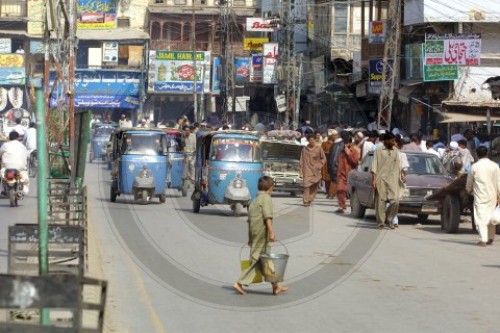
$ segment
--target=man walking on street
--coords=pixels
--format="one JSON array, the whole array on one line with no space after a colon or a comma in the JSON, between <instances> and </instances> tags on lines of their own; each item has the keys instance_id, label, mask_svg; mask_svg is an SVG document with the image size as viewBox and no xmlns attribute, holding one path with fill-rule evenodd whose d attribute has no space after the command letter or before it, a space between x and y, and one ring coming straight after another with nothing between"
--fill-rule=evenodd
<instances>
[{"instance_id":1,"label":"man walking on street","mask_svg":"<svg viewBox=\"0 0 500 333\"><path fill-rule=\"evenodd\" d=\"M473 193L474 199L474 221L480 236L479 246L485 246L493 243L495 232L495 225L491 224L491 219L498 203L500 200L500 171L499 166L487 157L488 149L483 146L479 146L476 151L479 161L473 164L467 178L466 189L468 193Z\"/></svg>"},{"instance_id":2,"label":"man walking on street","mask_svg":"<svg viewBox=\"0 0 500 333\"><path fill-rule=\"evenodd\" d=\"M388 132L384 134L383 147L379 148L375 151L374 158L372 164L372 186L375 191L375 209L378 228L382 229L387 222L392 230L394 228L393 220L398 211L400 192L404 186L406 179L406 175L401 172L400 154L398 149L395 147L396 141L394 134Z\"/></svg>"},{"instance_id":3,"label":"man walking on street","mask_svg":"<svg viewBox=\"0 0 500 333\"><path fill-rule=\"evenodd\" d=\"M320 145L317 145L315 135L310 133L307 137L308 145L302 148L300 160L300 173L303 180L303 184L304 188L303 193L303 200L304 206L309 206L315 198L322 178L322 168L326 161L325 155Z\"/></svg>"},{"instance_id":4,"label":"man walking on street","mask_svg":"<svg viewBox=\"0 0 500 333\"><path fill-rule=\"evenodd\" d=\"M354 142L352 143L351 133L347 131L342 131L341 136L344 144L344 148L340 155L338 164L337 181L337 196L339 208L338 207L337 213L344 213L347 207L346 204L348 186L347 179L349 172L354 169L358 166L360 156L359 149Z\"/></svg>"}]
</instances>

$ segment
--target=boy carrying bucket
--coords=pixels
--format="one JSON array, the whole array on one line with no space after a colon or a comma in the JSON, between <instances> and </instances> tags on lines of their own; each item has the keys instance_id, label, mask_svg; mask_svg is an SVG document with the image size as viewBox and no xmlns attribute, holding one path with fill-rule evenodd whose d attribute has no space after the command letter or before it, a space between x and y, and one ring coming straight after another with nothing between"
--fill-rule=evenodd
<instances>
[{"instance_id":1,"label":"boy carrying bucket","mask_svg":"<svg viewBox=\"0 0 500 333\"><path fill-rule=\"evenodd\" d=\"M273 242L277 240L272 226L273 212L273 207L271 197L271 193L274 186L274 182L272 178L268 176L262 176L258 182L258 188L259 192L257 196L251 203L248 209L248 215L249 239L248 244L251 249L250 265L242 272L240 277L237 282L233 285L236 291L242 295L247 295L242 286L247 286L251 284L258 272L260 272L259 258L261 254L266 253L268 242ZM277 283L272 283L273 294L276 295L289 289L287 286L282 286Z\"/></svg>"}]
</instances>

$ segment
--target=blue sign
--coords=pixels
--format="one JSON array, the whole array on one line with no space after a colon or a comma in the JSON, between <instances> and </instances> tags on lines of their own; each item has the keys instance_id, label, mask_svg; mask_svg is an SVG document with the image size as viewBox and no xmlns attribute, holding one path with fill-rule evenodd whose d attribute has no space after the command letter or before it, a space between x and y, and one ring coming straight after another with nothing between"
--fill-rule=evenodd
<instances>
[{"instance_id":1,"label":"blue sign","mask_svg":"<svg viewBox=\"0 0 500 333\"><path fill-rule=\"evenodd\" d=\"M114 70L97 70L77 69L75 73L75 107L113 108L137 108L139 104L139 99L142 81L142 75L140 71L134 71L126 70L122 71ZM56 75L55 71L50 73L50 83L53 84ZM55 98L51 101L51 106L55 106L56 103ZM61 96L61 92L57 95Z\"/></svg>"},{"instance_id":2,"label":"blue sign","mask_svg":"<svg viewBox=\"0 0 500 333\"><path fill-rule=\"evenodd\" d=\"M1 86L10 85L24 85L26 81L26 77L25 68L23 67L0 67L0 84Z\"/></svg>"},{"instance_id":3,"label":"blue sign","mask_svg":"<svg viewBox=\"0 0 500 333\"><path fill-rule=\"evenodd\" d=\"M221 60L218 56L213 58L212 79L212 86L211 91L212 89L212 94L220 94L221 89L220 84L220 79L219 75L221 67Z\"/></svg>"},{"instance_id":4,"label":"blue sign","mask_svg":"<svg viewBox=\"0 0 500 333\"><path fill-rule=\"evenodd\" d=\"M238 83L244 83L249 82L250 72L250 60L249 58L237 57L239 58L235 58L235 65L236 71L235 76L237 84Z\"/></svg>"}]
</instances>

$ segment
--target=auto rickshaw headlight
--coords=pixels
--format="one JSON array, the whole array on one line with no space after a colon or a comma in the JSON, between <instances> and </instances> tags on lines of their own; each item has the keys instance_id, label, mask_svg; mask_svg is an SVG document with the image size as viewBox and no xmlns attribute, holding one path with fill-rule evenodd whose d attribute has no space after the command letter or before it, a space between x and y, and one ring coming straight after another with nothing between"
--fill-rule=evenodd
<instances>
[{"instance_id":1,"label":"auto rickshaw headlight","mask_svg":"<svg viewBox=\"0 0 500 333\"><path fill-rule=\"evenodd\" d=\"M243 186L243 180L239 179L236 179L234 182L234 187L237 188L242 188Z\"/></svg>"}]
</instances>

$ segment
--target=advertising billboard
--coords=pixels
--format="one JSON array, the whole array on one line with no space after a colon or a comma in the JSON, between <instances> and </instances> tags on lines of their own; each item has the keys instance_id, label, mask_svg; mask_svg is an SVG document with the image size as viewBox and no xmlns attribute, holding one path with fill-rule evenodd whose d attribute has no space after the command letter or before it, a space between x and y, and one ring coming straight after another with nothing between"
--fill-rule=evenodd
<instances>
[{"instance_id":1,"label":"advertising billboard","mask_svg":"<svg viewBox=\"0 0 500 333\"><path fill-rule=\"evenodd\" d=\"M448 34L426 34L425 39L425 65L449 65L456 64L461 66L465 65L469 66L474 65L480 65L481 49L481 35L477 33L473 33L455 34L452 33Z\"/></svg>"},{"instance_id":2,"label":"advertising billboard","mask_svg":"<svg viewBox=\"0 0 500 333\"><path fill-rule=\"evenodd\" d=\"M385 42L386 30L386 25L385 21L370 21L369 24L369 44L384 44Z\"/></svg>"},{"instance_id":3,"label":"advertising billboard","mask_svg":"<svg viewBox=\"0 0 500 333\"><path fill-rule=\"evenodd\" d=\"M247 17L246 20L246 31L265 32L272 32L276 29L277 25L270 22L272 22L273 21L262 18L251 17Z\"/></svg>"},{"instance_id":4,"label":"advertising billboard","mask_svg":"<svg viewBox=\"0 0 500 333\"><path fill-rule=\"evenodd\" d=\"M210 51L150 51L149 60L148 85L148 92L155 93L195 93L208 92L210 88L210 78L211 56Z\"/></svg>"},{"instance_id":5,"label":"advertising billboard","mask_svg":"<svg viewBox=\"0 0 500 333\"><path fill-rule=\"evenodd\" d=\"M105 29L116 28L117 4L117 0L78 0L77 5L77 29Z\"/></svg>"},{"instance_id":6,"label":"advertising billboard","mask_svg":"<svg viewBox=\"0 0 500 333\"><path fill-rule=\"evenodd\" d=\"M236 57L234 61L235 63L235 80L237 84L241 84L249 82L250 70L250 59L246 57Z\"/></svg>"}]
</instances>

